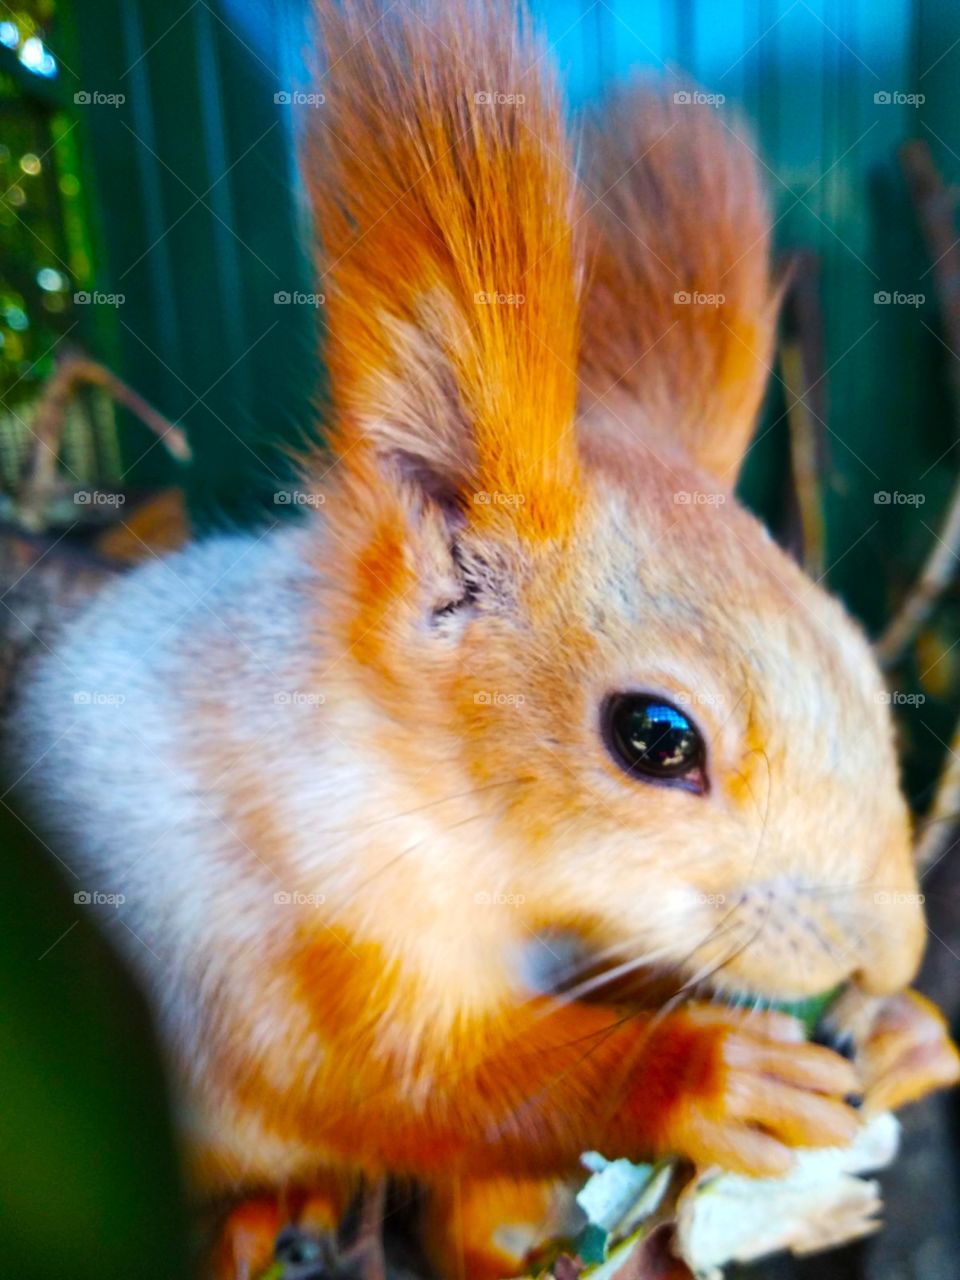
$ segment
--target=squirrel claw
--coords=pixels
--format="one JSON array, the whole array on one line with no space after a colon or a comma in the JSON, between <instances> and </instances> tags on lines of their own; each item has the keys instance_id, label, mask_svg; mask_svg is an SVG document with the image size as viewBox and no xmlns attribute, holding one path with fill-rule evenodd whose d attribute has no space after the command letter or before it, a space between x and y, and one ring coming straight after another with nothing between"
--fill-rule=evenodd
<instances>
[{"instance_id":1,"label":"squirrel claw","mask_svg":"<svg viewBox=\"0 0 960 1280\"><path fill-rule=\"evenodd\" d=\"M863 1081L864 1109L871 1113L898 1108L935 1090L955 1084L960 1080L960 1054L951 1039L942 1015L932 1003L916 991L909 990L884 998L868 998L856 992L842 998L831 1021L851 1032L856 1046L855 1062Z\"/></svg>"},{"instance_id":2,"label":"squirrel claw","mask_svg":"<svg viewBox=\"0 0 960 1280\"><path fill-rule=\"evenodd\" d=\"M681 1154L701 1166L718 1165L731 1171L757 1177L782 1175L790 1168L796 1147L844 1146L853 1140L860 1126L859 1116L844 1100L859 1089L859 1079L852 1065L832 1050L804 1042L799 1024L783 1015L691 1005L667 1019L654 1033L655 1045L644 1073L655 1072L660 1099L656 1149Z\"/></svg>"}]
</instances>

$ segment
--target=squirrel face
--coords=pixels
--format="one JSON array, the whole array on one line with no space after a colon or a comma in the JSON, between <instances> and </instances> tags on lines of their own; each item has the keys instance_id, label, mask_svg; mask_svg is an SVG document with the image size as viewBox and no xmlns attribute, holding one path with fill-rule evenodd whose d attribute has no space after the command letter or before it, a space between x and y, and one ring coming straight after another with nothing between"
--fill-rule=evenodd
<instances>
[{"instance_id":1,"label":"squirrel face","mask_svg":"<svg viewBox=\"0 0 960 1280\"><path fill-rule=\"evenodd\" d=\"M866 641L839 605L813 584L718 483L683 460L622 448L614 455L591 450L577 507L563 538L536 540L524 535L509 504L490 514L482 533L467 525L456 532L447 576L460 577L461 601L430 612L427 566L443 562L441 521L423 520L398 556L420 570L386 615L388 640L366 671L366 689L386 705L395 725L390 767L408 759L412 785L422 781L429 758L431 785L446 793L481 796L484 826L443 871L452 884L469 885L477 857L488 859L479 888L495 879L514 908L503 913L521 938L570 932L587 951L617 964L733 992L796 998L825 992L854 976L867 990L896 990L910 981L920 959L924 930L884 686ZM674 730L658 756L656 738L645 762L643 741L624 742L644 705L672 709ZM432 570L435 600L451 592L439 570Z\"/></svg>"},{"instance_id":2,"label":"squirrel face","mask_svg":"<svg viewBox=\"0 0 960 1280\"><path fill-rule=\"evenodd\" d=\"M500 829L524 868L533 915L549 928L552 911L587 920L590 937L625 960L650 955L652 969L679 965L685 978L703 975L715 986L769 995L822 993L853 975L869 990L897 990L911 979L919 961L924 932L884 685L863 637L838 605L810 582L731 499L702 479L638 460L632 483L600 473L572 548L518 573L527 587L465 640L474 701L452 711L465 716L464 754L471 774L485 782L516 776ZM641 723L640 741L623 742L644 703L640 694L677 713L658 761L656 740L664 725ZM677 501L688 492L708 501ZM504 696L478 699L484 689Z\"/></svg>"}]
</instances>

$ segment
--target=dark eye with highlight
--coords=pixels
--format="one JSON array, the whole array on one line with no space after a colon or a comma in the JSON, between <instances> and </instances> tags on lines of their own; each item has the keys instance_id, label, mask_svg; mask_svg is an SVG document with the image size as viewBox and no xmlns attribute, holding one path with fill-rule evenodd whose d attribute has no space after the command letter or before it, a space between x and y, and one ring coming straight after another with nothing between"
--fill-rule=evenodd
<instances>
[{"instance_id":1,"label":"dark eye with highlight","mask_svg":"<svg viewBox=\"0 0 960 1280\"><path fill-rule=\"evenodd\" d=\"M699 793L706 791L707 783L705 771L706 749L700 730L685 712L670 702L653 694L635 693L612 694L605 702L602 711L602 728L607 747L618 764L628 773L646 780L681 786Z\"/></svg>"}]
</instances>

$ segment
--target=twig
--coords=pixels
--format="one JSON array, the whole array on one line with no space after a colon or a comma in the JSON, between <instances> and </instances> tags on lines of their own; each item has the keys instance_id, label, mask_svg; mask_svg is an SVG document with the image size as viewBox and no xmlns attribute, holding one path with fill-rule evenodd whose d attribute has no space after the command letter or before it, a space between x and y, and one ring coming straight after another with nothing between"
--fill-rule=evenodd
<instances>
[{"instance_id":1,"label":"twig","mask_svg":"<svg viewBox=\"0 0 960 1280\"><path fill-rule=\"evenodd\" d=\"M957 821L960 816L960 722L958 722L949 745L946 759L936 786L933 800L919 829L915 849L916 864L921 871L931 868L948 850L956 835Z\"/></svg>"},{"instance_id":2,"label":"twig","mask_svg":"<svg viewBox=\"0 0 960 1280\"><path fill-rule=\"evenodd\" d=\"M355 1240L349 1252L350 1261L359 1263L362 1280L386 1280L386 1267L383 1242L383 1223L386 1198L386 1178L379 1178L364 1184L361 1196L359 1221Z\"/></svg>"},{"instance_id":3,"label":"twig","mask_svg":"<svg viewBox=\"0 0 960 1280\"><path fill-rule=\"evenodd\" d=\"M820 421L824 416L822 388L823 346L817 282L817 263L813 254L795 255L791 284L786 296L785 313L786 339L781 348L780 357L786 391L793 489L799 521L800 561L810 574L819 578L825 566L825 526L821 488L825 446ZM816 399L817 407L811 406L811 399Z\"/></svg>"},{"instance_id":4,"label":"twig","mask_svg":"<svg viewBox=\"0 0 960 1280\"><path fill-rule=\"evenodd\" d=\"M876 643L876 654L882 666L888 668L896 663L916 636L952 580L960 563L960 478L958 478L943 525L925 562L919 577Z\"/></svg>"},{"instance_id":5,"label":"twig","mask_svg":"<svg viewBox=\"0 0 960 1280\"><path fill-rule=\"evenodd\" d=\"M948 367L957 432L960 438L960 253L955 228L956 193L945 185L925 141L911 140L900 149L900 163L909 185L926 245L933 264L931 268L947 346L955 358ZM877 642L876 651L882 666L891 667L898 661L916 636L954 576L960 555L960 483L958 479L941 530L917 580Z\"/></svg>"},{"instance_id":6,"label":"twig","mask_svg":"<svg viewBox=\"0 0 960 1280\"><path fill-rule=\"evenodd\" d=\"M42 528L43 514L51 497L59 490L56 466L68 408L78 389L84 385L99 387L130 411L162 441L173 457L182 462L190 461L191 454L184 432L158 412L136 392L104 366L83 356L72 354L62 360L43 391L31 427L34 443L29 461L22 476L18 498L18 514L27 528Z\"/></svg>"},{"instance_id":7,"label":"twig","mask_svg":"<svg viewBox=\"0 0 960 1280\"><path fill-rule=\"evenodd\" d=\"M952 352L960 352L960 255L958 251L955 218L958 199L957 189L945 184L926 141L915 139L907 142L899 149L900 164L910 189L918 220L932 265L931 269L948 345ZM950 370L955 391L960 399L960 364L955 363Z\"/></svg>"}]
</instances>

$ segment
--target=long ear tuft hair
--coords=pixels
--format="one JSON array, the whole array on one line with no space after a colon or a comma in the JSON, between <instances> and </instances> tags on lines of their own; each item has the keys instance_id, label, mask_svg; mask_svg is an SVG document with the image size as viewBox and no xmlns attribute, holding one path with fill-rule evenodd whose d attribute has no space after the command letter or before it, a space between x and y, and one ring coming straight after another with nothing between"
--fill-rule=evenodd
<instances>
[{"instance_id":1,"label":"long ear tuft hair","mask_svg":"<svg viewBox=\"0 0 960 1280\"><path fill-rule=\"evenodd\" d=\"M382 10L374 0L317 0L327 64L308 174L321 248L321 268L328 315L328 364L335 415L332 445L346 466L360 453L398 464L404 478L465 509L473 492L492 491L523 495L510 509L545 535L562 530L575 500L578 463L572 427L576 408L580 256L573 230L577 190L557 93L544 68L541 49L508 0L414 0Z\"/></svg>"},{"instance_id":2,"label":"long ear tuft hair","mask_svg":"<svg viewBox=\"0 0 960 1280\"><path fill-rule=\"evenodd\" d=\"M744 136L725 124L718 109L697 101L696 92L647 83L625 91L603 106L602 130L585 131L590 210L589 284L584 304L581 371L587 391L583 405L586 428L616 433L619 423L637 422L647 439L678 447L729 487L733 485L760 406L772 354L779 296L769 274L770 221L756 162Z\"/></svg>"}]
</instances>

